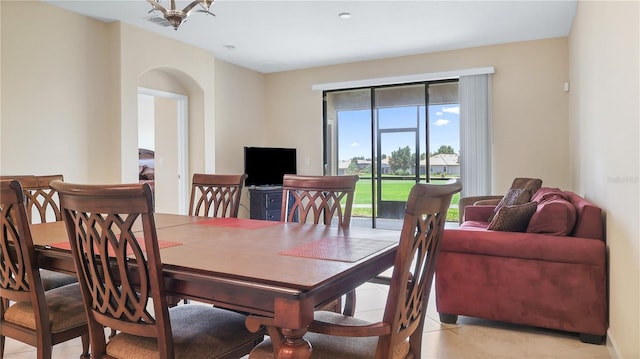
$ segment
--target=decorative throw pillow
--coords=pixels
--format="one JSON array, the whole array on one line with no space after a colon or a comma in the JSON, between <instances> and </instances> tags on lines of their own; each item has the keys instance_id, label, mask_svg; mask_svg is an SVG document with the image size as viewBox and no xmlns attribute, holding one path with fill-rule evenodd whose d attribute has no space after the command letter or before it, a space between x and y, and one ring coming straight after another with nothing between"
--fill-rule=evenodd
<instances>
[{"instance_id":1,"label":"decorative throw pillow","mask_svg":"<svg viewBox=\"0 0 640 359\"><path fill-rule=\"evenodd\" d=\"M499 210L504 206L508 206L525 204L531 200L531 190L518 188L519 189L509 189L505 195L495 208L493 213L488 220L490 223L494 218Z\"/></svg>"},{"instance_id":2,"label":"decorative throw pillow","mask_svg":"<svg viewBox=\"0 0 640 359\"><path fill-rule=\"evenodd\" d=\"M525 232L532 216L536 211L538 203L536 202L527 202L529 203L509 206L502 206L498 211L490 223L487 229L498 231L521 232Z\"/></svg>"},{"instance_id":3,"label":"decorative throw pillow","mask_svg":"<svg viewBox=\"0 0 640 359\"><path fill-rule=\"evenodd\" d=\"M549 197L539 202L538 208L531 218L526 231L530 233L542 233L550 235L563 236L567 236L572 232L576 222L577 216L575 207L568 201L563 198L555 197Z\"/></svg>"},{"instance_id":4,"label":"decorative throw pillow","mask_svg":"<svg viewBox=\"0 0 640 359\"><path fill-rule=\"evenodd\" d=\"M541 188L542 184L542 179L534 178L515 178L510 188L515 189L515 188L526 189L530 189L532 196ZM531 200L534 201L533 197Z\"/></svg>"}]
</instances>

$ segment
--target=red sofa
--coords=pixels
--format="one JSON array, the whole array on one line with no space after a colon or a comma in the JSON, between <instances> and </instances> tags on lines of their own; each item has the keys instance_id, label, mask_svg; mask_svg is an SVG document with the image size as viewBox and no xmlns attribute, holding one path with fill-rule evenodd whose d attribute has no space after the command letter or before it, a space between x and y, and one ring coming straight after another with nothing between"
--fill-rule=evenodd
<instances>
[{"instance_id":1,"label":"red sofa","mask_svg":"<svg viewBox=\"0 0 640 359\"><path fill-rule=\"evenodd\" d=\"M468 316L579 333L581 341L591 343L602 343L607 329L607 287L606 248L603 236L603 225L601 209L575 193L549 188L540 188L530 200L538 202L536 211L531 218L526 232L509 232L488 230L488 219L493 212L494 205L474 205L464 208L464 220L458 229L446 229L441 246L435 278L437 308L442 323L456 323L458 315Z\"/></svg>"}]
</instances>

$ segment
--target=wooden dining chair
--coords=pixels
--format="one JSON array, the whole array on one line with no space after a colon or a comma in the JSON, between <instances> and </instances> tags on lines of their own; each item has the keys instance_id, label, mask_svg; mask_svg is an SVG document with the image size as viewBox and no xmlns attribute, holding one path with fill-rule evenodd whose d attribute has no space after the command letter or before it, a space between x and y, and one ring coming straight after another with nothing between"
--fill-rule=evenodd
<instances>
[{"instance_id":1,"label":"wooden dining chair","mask_svg":"<svg viewBox=\"0 0 640 359\"><path fill-rule=\"evenodd\" d=\"M47 290L43 286L35 254L26 210L24 205L25 197L19 180L0 180L0 359L4 357L5 336L37 348L37 359L51 358L53 345L55 345L81 336L83 351L81 357L88 358L89 334L83 307L84 307L78 283L70 284Z\"/></svg>"},{"instance_id":2,"label":"wooden dining chair","mask_svg":"<svg viewBox=\"0 0 640 359\"><path fill-rule=\"evenodd\" d=\"M36 175L32 176L26 176L20 180L25 196L26 209L29 220L33 223L45 223L58 221L62 221L57 192L51 188L50 183L55 180L64 180L63 175L43 175L41 176ZM40 222L33 222L34 216Z\"/></svg>"},{"instance_id":3,"label":"wooden dining chair","mask_svg":"<svg viewBox=\"0 0 640 359\"><path fill-rule=\"evenodd\" d=\"M0 176L0 179L15 179L19 181L23 189L24 194L27 220L29 224L54 222L62 220L57 192L50 187L50 182L54 180L63 180L63 175L18 175L16 176ZM51 289L72 283L77 282L77 276L41 269L40 276L45 290Z\"/></svg>"},{"instance_id":4,"label":"wooden dining chair","mask_svg":"<svg viewBox=\"0 0 640 359\"><path fill-rule=\"evenodd\" d=\"M189 211L189 215L223 218L237 218L239 210L241 195L247 174L233 175L209 174L202 174L194 173L192 180L192 185ZM171 296L168 298L171 307L177 305L181 300L187 305L188 300Z\"/></svg>"},{"instance_id":5,"label":"wooden dining chair","mask_svg":"<svg viewBox=\"0 0 640 359\"><path fill-rule=\"evenodd\" d=\"M385 308L381 323L373 323L332 312L316 312L305 338L312 344L313 359L360 358L393 359L420 359L423 329L430 292L448 209L452 196L461 190L460 181L443 185L419 184L413 186L409 195ZM250 316L247 320L248 327L252 330L259 330L262 325L267 325L270 337L251 351L249 359L275 358L274 353L281 349L282 334L274 325L273 319L255 316Z\"/></svg>"},{"instance_id":6,"label":"wooden dining chair","mask_svg":"<svg viewBox=\"0 0 640 359\"><path fill-rule=\"evenodd\" d=\"M311 222L317 224L331 225L335 217L339 226L346 228L350 227L350 223L355 187L358 180L358 175L332 176L306 176L285 174L283 178L283 188L281 222Z\"/></svg>"},{"instance_id":7,"label":"wooden dining chair","mask_svg":"<svg viewBox=\"0 0 640 359\"><path fill-rule=\"evenodd\" d=\"M196 216L219 217L228 217L237 218L239 209L242 190L247 174L235 175L205 174L199 174L197 173L193 175L189 214Z\"/></svg>"},{"instance_id":8,"label":"wooden dining chair","mask_svg":"<svg viewBox=\"0 0 640 359\"><path fill-rule=\"evenodd\" d=\"M110 358L144 359L153 358L169 359L176 358L239 358L246 354L258 343L263 340L263 333L252 334L244 325L246 315L206 305L189 304L168 308L154 217L152 190L148 184L113 185L83 185L54 181L51 186L59 191L63 216L65 221L88 319L93 359ZM107 341L104 334L103 326L115 329L118 333ZM133 226L136 222L142 224L143 232L134 233Z\"/></svg>"},{"instance_id":9,"label":"wooden dining chair","mask_svg":"<svg viewBox=\"0 0 640 359\"><path fill-rule=\"evenodd\" d=\"M306 176L285 174L283 178L283 189L281 215L281 222L311 222L315 224L333 225L335 217L337 225L345 228L349 228L356 183L359 179L357 175L333 176ZM356 290L347 293L343 310L342 308L342 298L338 298L327 303L320 305L318 309L330 309L352 316L355 311Z\"/></svg>"}]
</instances>

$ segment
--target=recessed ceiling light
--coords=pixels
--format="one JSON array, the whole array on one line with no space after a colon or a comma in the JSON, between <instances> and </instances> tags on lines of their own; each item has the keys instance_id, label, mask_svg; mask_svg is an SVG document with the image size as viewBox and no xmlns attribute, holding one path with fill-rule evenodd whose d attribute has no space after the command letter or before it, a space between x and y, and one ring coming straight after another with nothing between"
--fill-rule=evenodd
<instances>
[{"instance_id":1,"label":"recessed ceiling light","mask_svg":"<svg viewBox=\"0 0 640 359\"><path fill-rule=\"evenodd\" d=\"M346 19L351 17L352 16L351 13L345 12L338 14L339 17L343 19Z\"/></svg>"}]
</instances>

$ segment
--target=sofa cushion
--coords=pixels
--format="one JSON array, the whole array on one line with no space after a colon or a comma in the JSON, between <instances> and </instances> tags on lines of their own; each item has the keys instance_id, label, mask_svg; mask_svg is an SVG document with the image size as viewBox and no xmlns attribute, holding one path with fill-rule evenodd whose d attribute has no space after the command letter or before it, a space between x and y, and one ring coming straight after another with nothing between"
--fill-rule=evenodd
<instances>
[{"instance_id":1,"label":"sofa cushion","mask_svg":"<svg viewBox=\"0 0 640 359\"><path fill-rule=\"evenodd\" d=\"M546 200L539 204L537 209L531 218L526 231L530 233L541 233L558 236L568 236L572 231L576 222L576 211L572 204L565 199L557 199Z\"/></svg>"},{"instance_id":2,"label":"sofa cushion","mask_svg":"<svg viewBox=\"0 0 640 359\"><path fill-rule=\"evenodd\" d=\"M460 229L473 230L482 231L486 231L489 224L489 222L483 221L476 221L472 220L470 221L466 221L461 224L458 228Z\"/></svg>"},{"instance_id":3,"label":"sofa cushion","mask_svg":"<svg viewBox=\"0 0 640 359\"><path fill-rule=\"evenodd\" d=\"M527 202L529 203L509 206L502 206L495 215L487 228L489 230L515 232L523 232L526 230L530 220L537 207L537 202Z\"/></svg>"},{"instance_id":4,"label":"sofa cushion","mask_svg":"<svg viewBox=\"0 0 640 359\"><path fill-rule=\"evenodd\" d=\"M575 207L569 200L569 196L561 190L556 188L549 188L545 187L540 189L532 196L532 200L539 202L536 212L532 216L526 231L530 233L540 233L558 236L565 236L570 235L575 225L577 216Z\"/></svg>"},{"instance_id":5,"label":"sofa cushion","mask_svg":"<svg viewBox=\"0 0 640 359\"><path fill-rule=\"evenodd\" d=\"M505 195L495 208L493 214L488 218L488 222L491 222L500 209L504 206L508 206L525 204L531 200L531 189L515 188L517 189L509 189Z\"/></svg>"}]
</instances>

